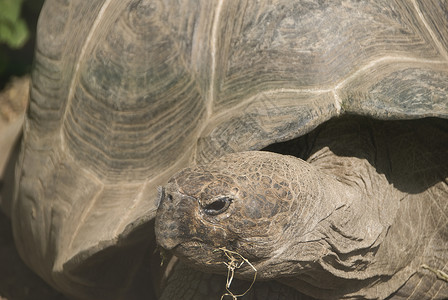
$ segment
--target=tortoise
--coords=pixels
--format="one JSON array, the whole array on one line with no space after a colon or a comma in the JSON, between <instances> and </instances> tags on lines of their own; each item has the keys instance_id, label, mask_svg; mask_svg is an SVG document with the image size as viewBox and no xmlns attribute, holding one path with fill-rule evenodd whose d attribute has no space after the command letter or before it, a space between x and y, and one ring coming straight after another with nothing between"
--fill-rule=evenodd
<instances>
[{"instance_id":1,"label":"tortoise","mask_svg":"<svg viewBox=\"0 0 448 300\"><path fill-rule=\"evenodd\" d=\"M236 275L248 280L256 276L257 280L277 280L317 299L384 299L394 294L393 299L448 299L448 277L446 270L448 259L448 223L446 218L448 191L445 181L448 175L448 122L429 119L411 122L381 122L351 117L327 122L307 137L280 145L273 145L263 151L252 151L232 153L207 164L184 169L173 176L162 190L155 225L157 241L164 249L172 251L178 257L199 270L226 274L232 259L234 263L231 270ZM284 153L288 153L295 149L297 157L308 157L307 161Z\"/></svg>"},{"instance_id":2,"label":"tortoise","mask_svg":"<svg viewBox=\"0 0 448 300\"><path fill-rule=\"evenodd\" d=\"M393 120L418 119L431 117L440 122L439 131L428 130L426 136L435 136L436 132L446 133L448 65L448 27L446 1L180 1L133 0L113 1L47 0L44 5L38 24L36 49L29 108L24 123L22 144L16 170L15 194L7 212L11 217L16 246L26 264L49 283L70 297L78 299L101 299L157 297L148 287L151 272L157 275L161 273L151 255L156 247L154 225L158 202L157 187L165 184L176 171L192 165L201 165L228 154L260 149L305 135L331 119L357 114L372 119ZM182 290L175 284L183 284L183 292L193 295L199 288L187 289L181 275L190 272L190 268L180 262L168 281L163 296ZM443 218L447 206L442 202L446 189L442 186L432 205L438 204L440 208L434 215ZM274 292L284 287L273 280L254 288L254 292L269 286ZM433 279L437 288L442 286L432 271L419 269L420 273ZM198 278L208 283L214 275L198 272L188 278ZM427 262L427 266L446 273L446 268ZM440 238L441 251L446 249L446 236ZM446 232L446 223L440 222L440 233ZM158 218L158 229L163 228L163 218ZM446 142L446 135L440 135L441 141ZM443 170L447 160L440 160ZM386 220L383 228L392 224Z\"/></svg>"}]
</instances>

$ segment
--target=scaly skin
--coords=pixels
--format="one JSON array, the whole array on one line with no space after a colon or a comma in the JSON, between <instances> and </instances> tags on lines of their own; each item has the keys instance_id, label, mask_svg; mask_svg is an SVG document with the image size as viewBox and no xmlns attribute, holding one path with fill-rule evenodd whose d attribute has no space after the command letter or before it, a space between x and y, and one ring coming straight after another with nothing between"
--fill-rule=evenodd
<instances>
[{"instance_id":1,"label":"scaly skin","mask_svg":"<svg viewBox=\"0 0 448 300\"><path fill-rule=\"evenodd\" d=\"M208 165L185 169L173 176L162 192L160 205L156 220L157 242L191 265L203 271L226 274L227 270L223 263L226 259L220 248L236 251L251 262L257 270L258 280L279 280L310 296L325 299L356 298L385 298L399 290L400 297L409 297L417 292L432 291L436 300L447 296L447 286L420 266L426 262L437 268L445 268L447 244L444 234L447 224L446 219L432 211L447 192L446 185L436 179L446 175L446 166L438 167L430 164L432 157L427 157L425 171L420 171L423 165L422 161L410 163L405 156L430 145L413 143L407 148L399 146L402 138L411 128L401 126L389 138L387 134L393 127L354 119L329 126L318 132L311 148L313 154L306 162L298 158L266 152L243 152L228 155ZM246 263L236 274L242 278L252 280L254 271ZM447 154L434 153L436 158Z\"/></svg>"}]
</instances>

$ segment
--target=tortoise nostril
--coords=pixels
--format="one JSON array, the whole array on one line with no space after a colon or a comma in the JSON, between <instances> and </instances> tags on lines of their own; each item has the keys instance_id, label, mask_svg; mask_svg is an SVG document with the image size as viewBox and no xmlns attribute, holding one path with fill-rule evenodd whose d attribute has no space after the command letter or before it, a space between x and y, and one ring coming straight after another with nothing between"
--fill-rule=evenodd
<instances>
[{"instance_id":1,"label":"tortoise nostril","mask_svg":"<svg viewBox=\"0 0 448 300\"><path fill-rule=\"evenodd\" d=\"M228 197L219 197L212 202L208 204L203 207L205 213L209 215L217 215L225 211L229 206L232 201L232 199Z\"/></svg>"}]
</instances>

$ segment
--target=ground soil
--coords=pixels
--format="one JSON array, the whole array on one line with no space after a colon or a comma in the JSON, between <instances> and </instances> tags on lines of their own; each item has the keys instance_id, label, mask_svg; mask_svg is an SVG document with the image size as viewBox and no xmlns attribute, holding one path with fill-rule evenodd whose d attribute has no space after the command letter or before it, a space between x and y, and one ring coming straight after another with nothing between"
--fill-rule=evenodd
<instances>
[{"instance_id":1,"label":"ground soil","mask_svg":"<svg viewBox=\"0 0 448 300\"><path fill-rule=\"evenodd\" d=\"M43 299L50 300L62 300L66 299L65 297L49 286L40 278L29 269L22 261L14 245L10 221L3 213L0 213L0 300L39 300Z\"/></svg>"}]
</instances>

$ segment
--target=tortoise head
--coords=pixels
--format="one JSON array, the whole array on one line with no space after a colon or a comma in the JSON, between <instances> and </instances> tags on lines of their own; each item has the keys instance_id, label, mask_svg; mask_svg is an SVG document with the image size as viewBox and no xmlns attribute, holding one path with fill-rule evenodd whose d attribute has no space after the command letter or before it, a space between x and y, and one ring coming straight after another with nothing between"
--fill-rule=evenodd
<instances>
[{"instance_id":1,"label":"tortoise head","mask_svg":"<svg viewBox=\"0 0 448 300\"><path fill-rule=\"evenodd\" d=\"M305 234L308 228L315 226L313 217L317 214L306 208L316 205L319 189L308 179L313 171L307 163L294 158L267 152L243 152L226 156L210 164L185 169L174 175L160 192L160 198L155 227L158 244L198 268L214 272L226 271L223 264L224 254L219 249L227 249L238 253L255 265L269 265L277 254L291 246L292 235ZM246 269L248 277L251 269ZM275 275L266 273L267 277Z\"/></svg>"}]
</instances>

